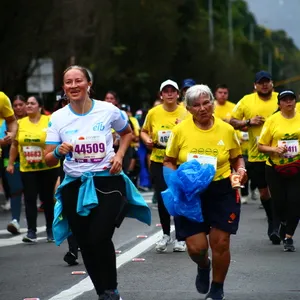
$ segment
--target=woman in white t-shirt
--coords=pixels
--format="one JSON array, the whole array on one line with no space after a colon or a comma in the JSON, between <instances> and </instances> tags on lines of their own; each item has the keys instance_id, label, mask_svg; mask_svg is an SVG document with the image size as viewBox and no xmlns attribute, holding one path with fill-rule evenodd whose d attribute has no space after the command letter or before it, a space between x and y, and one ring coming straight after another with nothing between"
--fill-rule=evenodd
<instances>
[{"instance_id":1,"label":"woman in white t-shirt","mask_svg":"<svg viewBox=\"0 0 300 300\"><path fill-rule=\"evenodd\" d=\"M86 268L94 285L99 298L105 300L119 300L120 298L117 288L116 258L112 238L115 227L120 225L124 216L126 188L124 177L118 174L122 171L122 160L125 152L131 141L132 136L130 127L118 109L110 103L92 100L89 95L90 88L92 83L87 70L79 66L71 66L64 71L63 82L63 87L70 104L55 112L51 118L47 134L46 161L49 166L56 164L58 160L65 156L64 165L64 170L66 177L59 188L63 210L63 214L67 219L72 232L78 242ZM121 136L120 146L116 154L113 149L112 128ZM84 199L81 199L81 191L85 189Z\"/></svg>"}]
</instances>

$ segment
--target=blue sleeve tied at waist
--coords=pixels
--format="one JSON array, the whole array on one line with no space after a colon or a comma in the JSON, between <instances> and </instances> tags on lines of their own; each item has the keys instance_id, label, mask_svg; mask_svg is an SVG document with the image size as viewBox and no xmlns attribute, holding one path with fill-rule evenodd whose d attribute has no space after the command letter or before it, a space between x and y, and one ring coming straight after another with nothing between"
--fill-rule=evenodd
<instances>
[{"instance_id":1,"label":"blue sleeve tied at waist","mask_svg":"<svg viewBox=\"0 0 300 300\"><path fill-rule=\"evenodd\" d=\"M88 216L91 210L98 205L98 199L93 179L94 176L122 176L126 185L126 195L128 202L128 208L127 217L134 218L150 226L151 224L151 212L147 204L142 196L127 176L122 172L118 175L113 175L109 173L109 169L104 171L95 173L85 172L80 178L82 183L79 190L77 205L77 213L81 216ZM66 175L64 180L58 188L55 194L56 202L54 210L53 233L56 244L60 245L71 233L67 219L63 214L63 204L61 192L63 187L72 182L78 179L77 178Z\"/></svg>"}]
</instances>

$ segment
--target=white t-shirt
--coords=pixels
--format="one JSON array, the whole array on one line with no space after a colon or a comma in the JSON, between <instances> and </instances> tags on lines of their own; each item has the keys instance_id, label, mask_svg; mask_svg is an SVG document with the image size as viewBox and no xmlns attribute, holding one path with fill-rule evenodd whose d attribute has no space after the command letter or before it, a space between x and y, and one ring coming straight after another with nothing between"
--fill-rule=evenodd
<instances>
[{"instance_id":1,"label":"white t-shirt","mask_svg":"<svg viewBox=\"0 0 300 300\"><path fill-rule=\"evenodd\" d=\"M127 114L124 110L121 110L121 113L126 120L129 121L129 118Z\"/></svg>"},{"instance_id":2,"label":"white t-shirt","mask_svg":"<svg viewBox=\"0 0 300 300\"><path fill-rule=\"evenodd\" d=\"M64 162L64 170L66 174L75 177L80 177L85 172L95 172L102 171L111 167L110 161L114 155L112 129L117 132L121 132L128 126L128 122L118 108L107 102L92 100L93 104L90 111L83 115L79 115L72 110L70 104L52 114L47 132L46 144L58 145L64 142L72 143L73 147L73 152L66 155Z\"/></svg>"}]
</instances>

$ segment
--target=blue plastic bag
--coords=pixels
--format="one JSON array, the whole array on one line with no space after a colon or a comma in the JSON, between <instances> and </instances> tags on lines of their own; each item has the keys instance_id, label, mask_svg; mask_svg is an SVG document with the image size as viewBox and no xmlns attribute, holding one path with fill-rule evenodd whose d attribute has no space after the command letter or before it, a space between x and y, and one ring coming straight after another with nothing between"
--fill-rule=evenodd
<instances>
[{"instance_id":1,"label":"blue plastic bag","mask_svg":"<svg viewBox=\"0 0 300 300\"><path fill-rule=\"evenodd\" d=\"M183 216L193 221L199 222L203 222L200 194L206 189L213 179L215 174L215 170L213 166L208 164L201 164L196 160L192 160L182 164L177 170L172 170L168 168L164 167L163 172L168 189L161 193L166 208L171 216Z\"/></svg>"}]
</instances>

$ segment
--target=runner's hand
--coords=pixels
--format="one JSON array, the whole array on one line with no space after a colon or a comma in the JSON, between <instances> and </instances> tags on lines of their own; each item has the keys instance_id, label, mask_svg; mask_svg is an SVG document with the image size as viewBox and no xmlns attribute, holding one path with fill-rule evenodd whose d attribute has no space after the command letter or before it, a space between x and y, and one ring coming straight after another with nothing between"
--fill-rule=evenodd
<instances>
[{"instance_id":1,"label":"runner's hand","mask_svg":"<svg viewBox=\"0 0 300 300\"><path fill-rule=\"evenodd\" d=\"M154 148L153 147L153 140L150 138L146 140L145 143L146 147L150 149Z\"/></svg>"},{"instance_id":2,"label":"runner's hand","mask_svg":"<svg viewBox=\"0 0 300 300\"><path fill-rule=\"evenodd\" d=\"M237 173L240 177L240 181L241 185L243 185L247 182L248 178L247 173L244 169L240 168L237 170Z\"/></svg>"},{"instance_id":3,"label":"runner's hand","mask_svg":"<svg viewBox=\"0 0 300 300\"><path fill-rule=\"evenodd\" d=\"M5 134L6 132L6 135L3 139L6 145L11 144L14 138L13 134L11 132L7 132L6 130Z\"/></svg>"},{"instance_id":4,"label":"runner's hand","mask_svg":"<svg viewBox=\"0 0 300 300\"><path fill-rule=\"evenodd\" d=\"M255 117L250 119L250 125L253 126L259 126L264 124L265 120L265 118L261 116L255 116Z\"/></svg>"},{"instance_id":5,"label":"runner's hand","mask_svg":"<svg viewBox=\"0 0 300 300\"><path fill-rule=\"evenodd\" d=\"M64 155L65 155L70 152L73 152L73 145L69 143L65 142L63 142L58 149L59 154Z\"/></svg>"},{"instance_id":6,"label":"runner's hand","mask_svg":"<svg viewBox=\"0 0 300 300\"><path fill-rule=\"evenodd\" d=\"M278 147L274 147L274 153L279 154L280 156L287 152L287 148L285 146L282 146Z\"/></svg>"},{"instance_id":7,"label":"runner's hand","mask_svg":"<svg viewBox=\"0 0 300 300\"><path fill-rule=\"evenodd\" d=\"M9 174L13 174L14 172L14 165L11 165L9 164L6 169L6 170Z\"/></svg>"},{"instance_id":8,"label":"runner's hand","mask_svg":"<svg viewBox=\"0 0 300 300\"><path fill-rule=\"evenodd\" d=\"M111 162L112 166L110 170L110 174L119 174L122 170L122 164L123 158L119 156L121 155L116 154L112 159Z\"/></svg>"}]
</instances>

